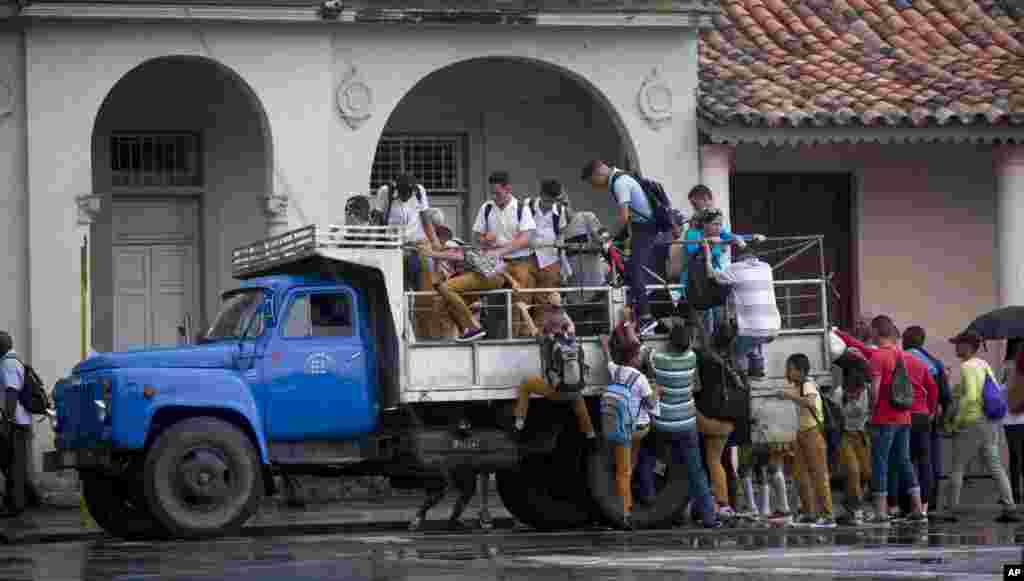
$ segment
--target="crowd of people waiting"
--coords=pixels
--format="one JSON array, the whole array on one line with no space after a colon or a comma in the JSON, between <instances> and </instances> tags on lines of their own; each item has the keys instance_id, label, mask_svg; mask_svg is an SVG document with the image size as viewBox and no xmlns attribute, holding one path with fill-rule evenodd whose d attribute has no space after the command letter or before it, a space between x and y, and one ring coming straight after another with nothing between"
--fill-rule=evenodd
<instances>
[{"instance_id":1,"label":"crowd of people waiting","mask_svg":"<svg viewBox=\"0 0 1024 581\"><path fill-rule=\"evenodd\" d=\"M819 527L837 526L831 481L837 467L846 475L840 523L887 526L896 519L921 524L936 516L944 434L949 437L953 460L943 519L956 520L966 466L976 456L983 460L997 483L1005 521L1014 521L1024 478L1024 352L1020 340L1009 342L1002 383L978 353L983 339L970 331L950 339L961 362L957 382L951 387L951 370L925 350L925 329L912 325L901 332L887 315L861 322L850 332L833 329L831 355L841 380L827 392L815 383L807 355L795 352L787 358L784 385L773 395L798 407L798 422L790 438L758 444L751 437L749 395L739 407L724 404L723 391L746 388L765 377L762 346L774 339L782 326L769 267L746 244L764 236L738 236L725 229L709 188L697 184L688 195L695 214L688 220L675 211L670 229L657 225L655 200L638 177L596 159L585 166L580 177L597 191L611 195L618 209L614 239L629 246L624 275L630 291L623 319L611 336L600 337L611 380L601 406L602 434L615 451L616 491L623 501L622 526L630 528L634 501L647 504L656 493L653 474L656 458L644 441L652 426L671 440L673 461L687 469L690 502L676 521L694 520L711 529L740 513L783 523ZM409 175L379 189L375 209L380 224L402 227L413 246L406 254L406 290L437 291L437 295L417 297L416 337L469 342L491 333L479 318L485 299L467 305L467 296L503 287L516 290L603 286L613 266L592 251L564 252L555 243L594 243L608 234L593 212L575 212L558 180L543 180L538 198L519 200L513 195L508 172L496 171L488 179L494 197L479 208L474 225L475 245L453 238L441 212L430 207L425 189ZM545 344L544 373L523 381L514 410L516 433L524 429L531 394L573 400L579 428L596 449L596 431L583 397L564 397L582 386L582 368L573 373L549 354L574 350L576 330L558 292L530 295L515 293L512 299L515 336L539 336ZM729 303L698 308L686 293L694 255L715 283L729 291ZM672 292L674 312L659 321L652 314L645 286L669 275L675 262L682 290ZM1016 392L1009 394L1009 413L989 410L990 387L1015 383ZM669 334L668 346L659 352L643 343L660 324ZM798 511L789 506L786 473L794 475L799 493ZM1009 472L1004 470L999 453L1001 426L1010 448ZM754 488L755 480L761 484L760 502Z\"/></svg>"}]
</instances>

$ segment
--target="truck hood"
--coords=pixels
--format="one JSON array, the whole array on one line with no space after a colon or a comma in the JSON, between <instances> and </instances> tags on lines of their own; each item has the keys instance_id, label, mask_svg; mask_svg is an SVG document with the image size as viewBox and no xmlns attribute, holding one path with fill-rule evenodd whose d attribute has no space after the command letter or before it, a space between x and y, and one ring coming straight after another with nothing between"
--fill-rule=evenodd
<instances>
[{"instance_id":1,"label":"truck hood","mask_svg":"<svg viewBox=\"0 0 1024 581\"><path fill-rule=\"evenodd\" d=\"M186 347L149 349L121 352L101 353L79 363L73 370L73 374L112 368L232 368L234 355L239 351L236 343L230 344L212 344Z\"/></svg>"}]
</instances>

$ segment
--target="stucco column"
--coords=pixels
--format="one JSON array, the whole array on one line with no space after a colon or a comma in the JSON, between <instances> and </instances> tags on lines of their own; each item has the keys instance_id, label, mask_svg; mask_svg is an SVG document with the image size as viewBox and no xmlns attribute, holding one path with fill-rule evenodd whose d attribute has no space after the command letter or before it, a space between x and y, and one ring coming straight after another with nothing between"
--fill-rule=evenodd
<instances>
[{"instance_id":1,"label":"stucco column","mask_svg":"<svg viewBox=\"0 0 1024 581\"><path fill-rule=\"evenodd\" d=\"M734 147L730 145L718 144L701 146L700 170L701 182L712 190L715 207L721 210L723 214L723 222L726 228L730 228L730 177L734 156Z\"/></svg>"},{"instance_id":2,"label":"stucco column","mask_svg":"<svg viewBox=\"0 0 1024 581\"><path fill-rule=\"evenodd\" d=\"M997 283L1000 306L1024 304L1024 146L1020 145L998 147L995 158L995 169L997 196L996 226L997 264Z\"/></svg>"}]
</instances>

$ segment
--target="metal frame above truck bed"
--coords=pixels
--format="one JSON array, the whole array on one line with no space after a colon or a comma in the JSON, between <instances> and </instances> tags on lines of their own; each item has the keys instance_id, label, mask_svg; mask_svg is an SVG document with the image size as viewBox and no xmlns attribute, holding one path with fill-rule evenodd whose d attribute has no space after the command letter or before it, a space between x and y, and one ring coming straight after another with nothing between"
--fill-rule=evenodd
<instances>
[{"instance_id":1,"label":"metal frame above truck bed","mask_svg":"<svg viewBox=\"0 0 1024 581\"><path fill-rule=\"evenodd\" d=\"M236 249L232 257L233 275L240 279L293 271L296 265L302 263L315 264L319 260L378 271L387 296L398 356L398 403L486 401L514 399L516 386L528 375L540 374L541 364L539 342L532 338L485 339L467 344L445 341L415 340L410 322L411 305L416 296L434 296L434 292L403 292L403 242L401 232L396 228L372 226L326 226L311 225ZM819 300L817 315L822 325L811 328L783 329L775 340L764 347L769 384L781 384L786 356L801 351L811 359L813 375L820 385L831 385L832 377L828 354L828 283L822 263L821 277L775 281L776 288L816 287ZM472 293L476 296L503 296L506 308L511 309L513 294L566 293L604 293L605 320L610 331L617 322L625 299L624 289L611 287L563 287L555 289L501 290ZM598 393L607 383L607 374L596 336L581 337L590 371L587 392ZM781 261L780 265L817 244L820 250L821 237L800 237L799 249ZM649 285L652 291L678 289L679 285ZM506 310L506 336L511 337L512 318ZM646 341L656 346L665 341L665 337L657 336Z\"/></svg>"}]
</instances>

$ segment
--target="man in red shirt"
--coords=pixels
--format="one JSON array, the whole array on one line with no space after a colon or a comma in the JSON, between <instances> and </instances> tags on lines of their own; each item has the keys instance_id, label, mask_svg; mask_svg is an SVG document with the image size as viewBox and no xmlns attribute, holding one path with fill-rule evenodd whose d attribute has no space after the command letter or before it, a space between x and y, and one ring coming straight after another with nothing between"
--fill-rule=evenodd
<instances>
[{"instance_id":1,"label":"man in red shirt","mask_svg":"<svg viewBox=\"0 0 1024 581\"><path fill-rule=\"evenodd\" d=\"M930 380L928 368L919 361L903 352L899 346L901 337L891 319L886 316L878 316L871 321L871 329L879 347L871 353L869 364L872 372L871 394L874 405L871 421L872 447L872 487L875 493L877 512L873 520L877 524L888 524L888 483L890 462L911 502L911 513L906 519L912 522L923 522L926 518L922 511L921 490L911 460L909 446L910 442L911 410L894 409L890 404L890 393L897 361L901 359L913 385L926 386ZM927 395L923 398L926 408L934 406ZM932 380L928 395L938 393Z\"/></svg>"}]
</instances>

